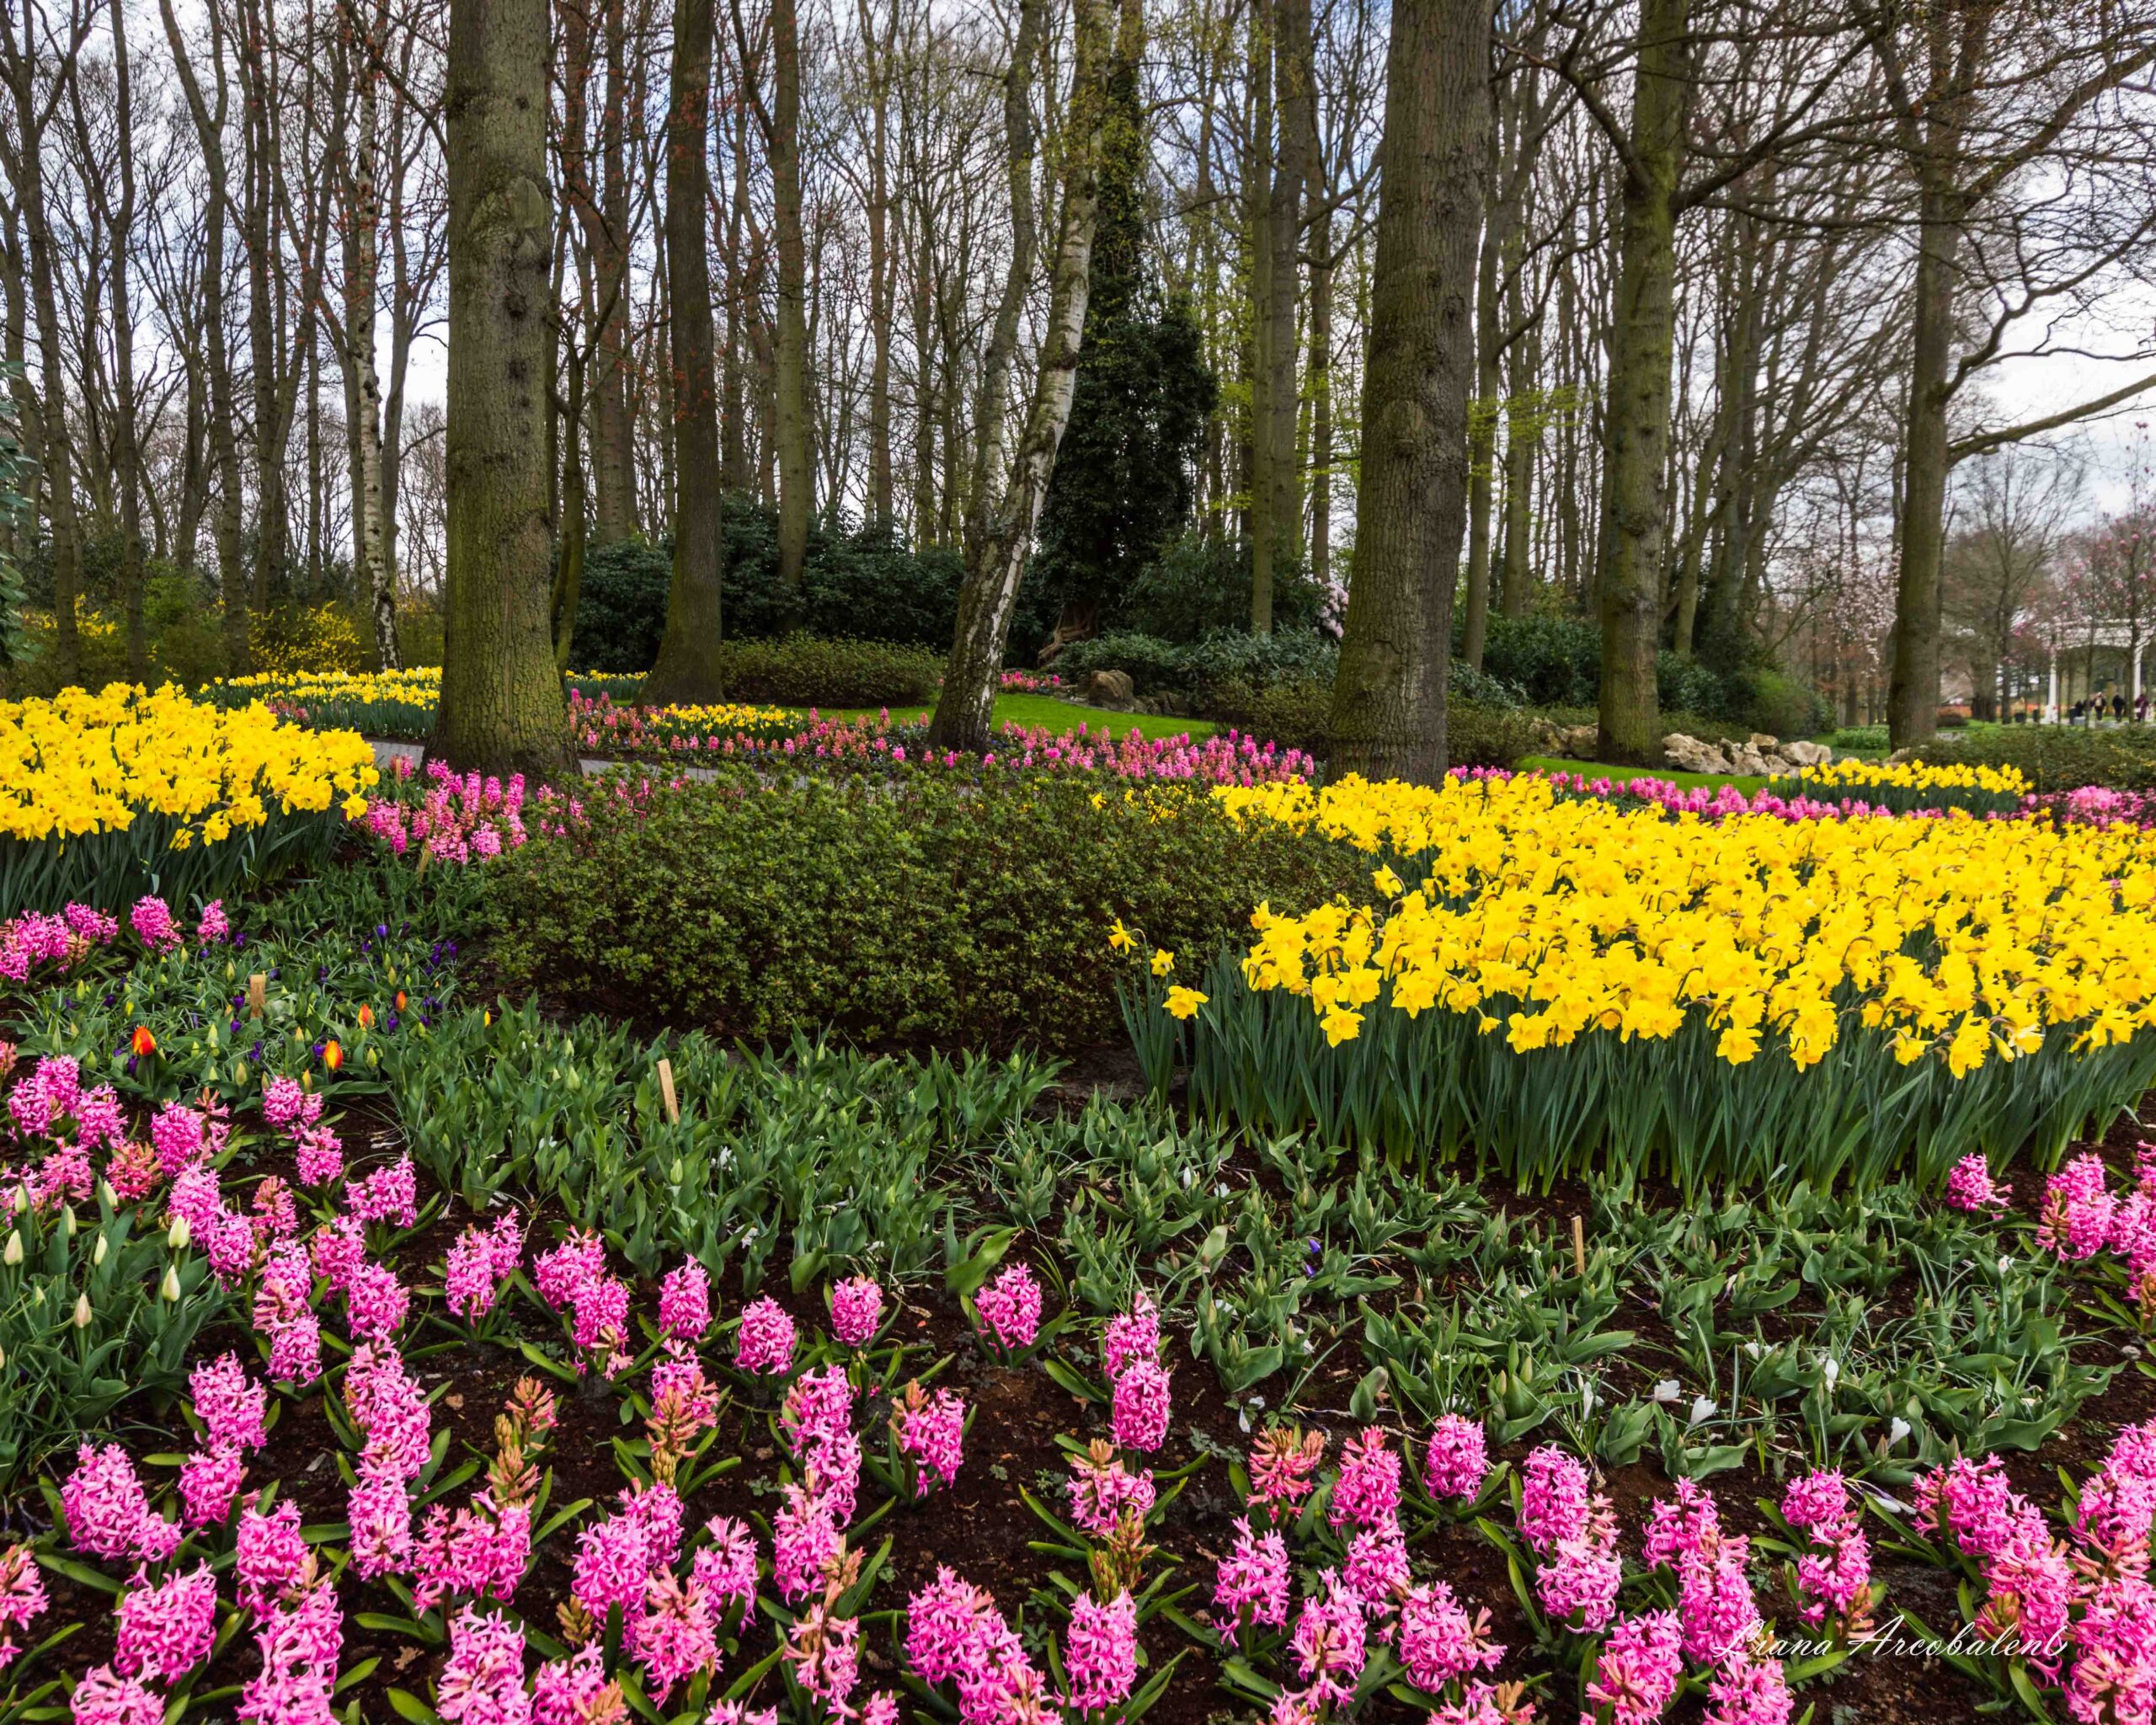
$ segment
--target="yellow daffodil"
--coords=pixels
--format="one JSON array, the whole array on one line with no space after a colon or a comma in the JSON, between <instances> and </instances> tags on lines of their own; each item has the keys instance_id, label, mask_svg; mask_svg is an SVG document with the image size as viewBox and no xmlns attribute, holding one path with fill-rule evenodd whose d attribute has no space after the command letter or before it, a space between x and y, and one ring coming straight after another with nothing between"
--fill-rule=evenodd
<instances>
[{"instance_id":1,"label":"yellow daffodil","mask_svg":"<svg viewBox=\"0 0 2156 1725\"><path fill-rule=\"evenodd\" d=\"M1174 954L1166 948L1155 948L1150 961L1151 974L1157 978L1166 978L1174 969Z\"/></svg>"},{"instance_id":2,"label":"yellow daffodil","mask_svg":"<svg viewBox=\"0 0 2156 1725\"><path fill-rule=\"evenodd\" d=\"M1209 997L1198 991L1184 985L1176 985L1168 990L1165 1008L1172 1016L1180 1020L1188 1020L1194 1017L1198 1007L1206 1003Z\"/></svg>"}]
</instances>

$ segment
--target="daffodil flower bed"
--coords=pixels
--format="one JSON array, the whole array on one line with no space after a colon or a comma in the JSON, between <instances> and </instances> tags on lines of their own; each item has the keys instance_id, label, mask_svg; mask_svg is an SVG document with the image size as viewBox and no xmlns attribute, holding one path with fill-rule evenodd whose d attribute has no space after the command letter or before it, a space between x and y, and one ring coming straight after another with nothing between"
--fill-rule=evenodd
<instances>
[{"instance_id":1,"label":"daffodil flower bed","mask_svg":"<svg viewBox=\"0 0 2156 1725\"><path fill-rule=\"evenodd\" d=\"M210 899L323 856L342 820L366 811L365 791L377 779L370 748L351 732L310 730L283 721L259 703L227 711L195 702L170 685L153 692L115 683L98 693L72 688L51 699L0 703L0 906L56 911L74 900L110 911L153 892L178 905Z\"/></svg>"},{"instance_id":2,"label":"daffodil flower bed","mask_svg":"<svg viewBox=\"0 0 2156 1725\"><path fill-rule=\"evenodd\" d=\"M1885 763L1847 759L1806 768L1801 773L1770 782L1769 791L1828 803L1861 802L1872 809L1895 813L1957 809L1973 814L2009 813L2019 808L2033 788L2017 767L1914 761Z\"/></svg>"},{"instance_id":3,"label":"daffodil flower bed","mask_svg":"<svg viewBox=\"0 0 2156 1725\"><path fill-rule=\"evenodd\" d=\"M432 728L440 687L440 666L417 666L393 671L289 673L263 673L218 681L199 690L196 699L221 707L242 707L259 701L283 717L318 729L356 730L370 736L424 741ZM630 699L642 685L643 677L590 672L571 674L571 690L586 698Z\"/></svg>"},{"instance_id":4,"label":"daffodil flower bed","mask_svg":"<svg viewBox=\"0 0 2156 1725\"><path fill-rule=\"evenodd\" d=\"M2031 820L1700 818L1559 796L1546 782L1524 777L1419 787L1364 782L1224 788L1214 793L1238 820L1321 831L1370 855L1374 902L1334 901L1295 915L1257 906L1248 952L1217 959L1198 978L1145 974L1127 1015L1154 1082L1185 1061L1195 1109L1270 1131L1306 1128L1403 1153L1468 1150L1518 1182L1545 1184L1598 1163L1665 1173L1691 1192L1711 1180L1874 1183L1903 1170L1932 1185L1972 1146L2001 1162L2027 1148L2047 1167L2084 1124L2136 1103L2156 1075L2156 835Z\"/></svg>"}]
</instances>

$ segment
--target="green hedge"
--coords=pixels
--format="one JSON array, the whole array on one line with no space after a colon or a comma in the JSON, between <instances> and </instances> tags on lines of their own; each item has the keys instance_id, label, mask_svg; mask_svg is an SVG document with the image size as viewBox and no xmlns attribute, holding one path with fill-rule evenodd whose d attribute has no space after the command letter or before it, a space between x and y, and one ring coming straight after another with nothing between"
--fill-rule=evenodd
<instances>
[{"instance_id":1,"label":"green hedge","mask_svg":"<svg viewBox=\"0 0 2156 1725\"><path fill-rule=\"evenodd\" d=\"M855 708L906 705L933 699L945 665L942 654L923 648L886 642L824 638L798 634L776 640L734 640L726 644L722 657L728 699L795 706Z\"/></svg>"},{"instance_id":2,"label":"green hedge","mask_svg":"<svg viewBox=\"0 0 2156 1725\"><path fill-rule=\"evenodd\" d=\"M1101 784L1089 778L788 784L766 787L745 777L652 792L639 802L588 792L589 824L566 838L534 840L489 871L493 954L504 980L596 1006L760 1040L829 1028L861 1039L932 1037L940 1044L1078 1045L1110 1039L1119 1023L1114 985L1129 967L1107 944L1115 918L1178 954L1193 975L1207 953L1246 935L1252 905L1310 905L1340 890L1368 890L1368 859L1322 839L1268 827L1239 831L1198 786L1152 786L1093 803Z\"/></svg>"},{"instance_id":3,"label":"green hedge","mask_svg":"<svg viewBox=\"0 0 2156 1725\"><path fill-rule=\"evenodd\" d=\"M2037 793L2064 792L2089 786L2104 786L2130 791L2156 789L2156 726L2138 725L2089 728L2070 725L1972 725L1953 735L1938 737L1919 751L1925 761L2020 768Z\"/></svg>"}]
</instances>

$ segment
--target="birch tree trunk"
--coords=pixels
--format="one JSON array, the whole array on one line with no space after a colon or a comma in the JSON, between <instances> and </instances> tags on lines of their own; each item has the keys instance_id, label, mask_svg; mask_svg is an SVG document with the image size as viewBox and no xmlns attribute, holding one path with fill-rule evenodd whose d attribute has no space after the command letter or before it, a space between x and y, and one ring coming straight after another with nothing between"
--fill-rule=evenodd
<instances>
[{"instance_id":1,"label":"birch tree trunk","mask_svg":"<svg viewBox=\"0 0 2156 1725\"><path fill-rule=\"evenodd\" d=\"M1059 238L1050 277L1050 301L1032 399L1007 476L1001 471L1000 409L1034 249L1031 180L1033 146L1028 86L1045 19L1045 0L1025 0L1005 98L1014 234L1024 236L1023 248L1016 245L991 342L990 370L984 377L974 495L953 649L928 734L929 747L985 753L992 740L993 709L1015 601L1070 406L1086 318L1097 206L1100 131L1106 109L1108 0L1074 0L1075 66L1064 131L1063 199Z\"/></svg>"},{"instance_id":2,"label":"birch tree trunk","mask_svg":"<svg viewBox=\"0 0 2156 1725\"><path fill-rule=\"evenodd\" d=\"M723 693L720 660L723 554L719 514L720 474L714 328L707 237L708 116L714 24L713 0L675 0L674 51L670 96L665 240L678 470L672 569L664 634L642 697L653 703L716 702Z\"/></svg>"},{"instance_id":3,"label":"birch tree trunk","mask_svg":"<svg viewBox=\"0 0 2156 1725\"><path fill-rule=\"evenodd\" d=\"M546 0L451 0L446 108L450 300L446 447L447 555L443 682L430 751L462 769L547 777L571 770L566 713L548 633L551 547L547 458L550 235L544 92L549 31Z\"/></svg>"},{"instance_id":4,"label":"birch tree trunk","mask_svg":"<svg viewBox=\"0 0 2156 1725\"><path fill-rule=\"evenodd\" d=\"M1392 14L1363 417L1363 456L1348 609L1332 712L1335 770L1435 783L1447 766L1446 711L1453 599L1468 498L1468 407L1475 366L1471 312L1492 122L1487 77L1492 14L1487 0L1396 0Z\"/></svg>"}]
</instances>

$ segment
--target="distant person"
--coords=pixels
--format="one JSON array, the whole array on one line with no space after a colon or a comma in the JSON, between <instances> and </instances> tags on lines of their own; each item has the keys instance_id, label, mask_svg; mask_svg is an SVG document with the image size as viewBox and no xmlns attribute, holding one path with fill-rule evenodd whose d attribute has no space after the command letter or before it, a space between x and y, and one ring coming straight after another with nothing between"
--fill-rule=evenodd
<instances>
[{"instance_id":1,"label":"distant person","mask_svg":"<svg viewBox=\"0 0 2156 1725\"><path fill-rule=\"evenodd\" d=\"M2126 702L2122 693L2115 692L2111 697L2111 704L2114 723L2123 723L2126 711Z\"/></svg>"},{"instance_id":2,"label":"distant person","mask_svg":"<svg viewBox=\"0 0 2156 1725\"><path fill-rule=\"evenodd\" d=\"M2149 698L2148 692L2144 690L2137 696L2135 702L2135 719L2137 724L2147 724Z\"/></svg>"}]
</instances>

